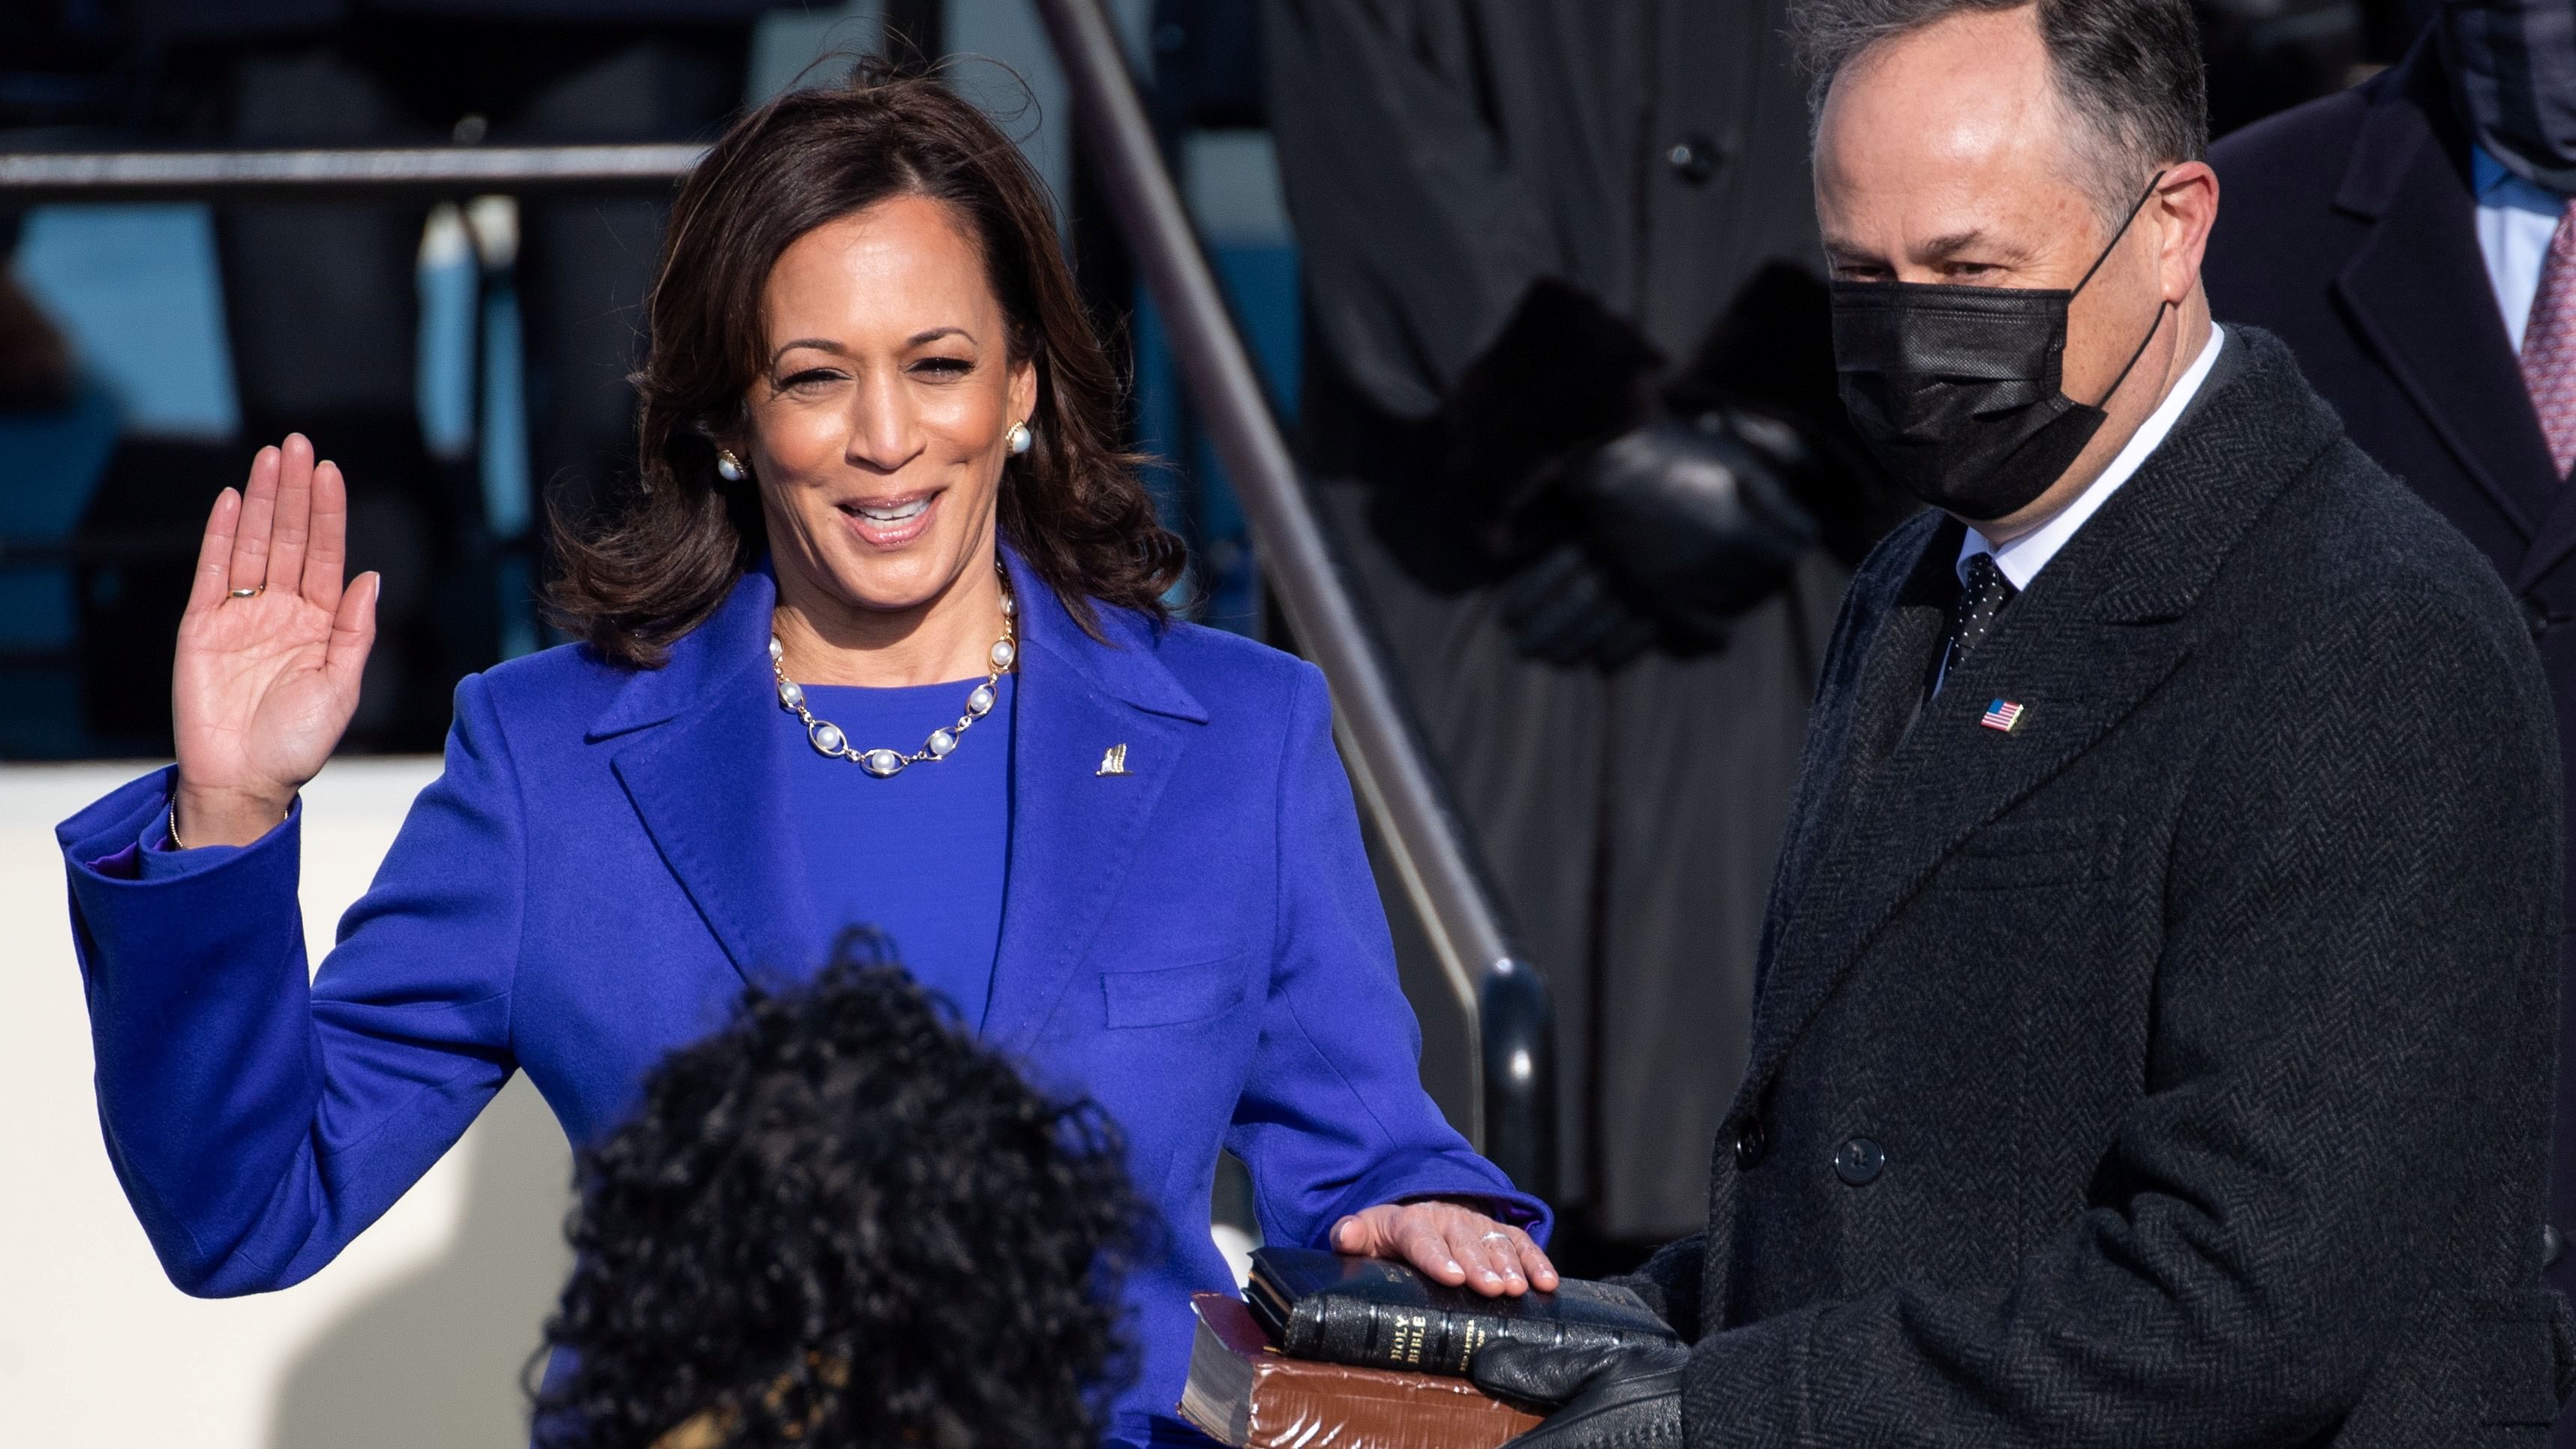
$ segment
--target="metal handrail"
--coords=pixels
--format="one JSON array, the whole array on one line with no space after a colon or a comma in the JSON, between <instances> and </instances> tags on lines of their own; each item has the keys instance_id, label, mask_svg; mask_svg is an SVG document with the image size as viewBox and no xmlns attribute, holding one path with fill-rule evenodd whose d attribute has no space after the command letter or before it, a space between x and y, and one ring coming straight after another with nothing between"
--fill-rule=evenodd
<instances>
[{"instance_id":1,"label":"metal handrail","mask_svg":"<svg viewBox=\"0 0 2576 1449\"><path fill-rule=\"evenodd\" d=\"M0 155L0 199L19 202L125 200L237 195L274 195L505 192L514 193L648 189L668 185L687 173L708 148L691 143L542 146L452 146L380 149L323 148L219 151L19 152Z\"/></svg>"},{"instance_id":2,"label":"metal handrail","mask_svg":"<svg viewBox=\"0 0 2576 1449\"><path fill-rule=\"evenodd\" d=\"M1322 527L1253 363L1233 322L1152 131L1115 32L1097 0L1037 0L1072 93L1075 118L1227 475L1244 506L1267 581L1297 639L1330 680L1342 752L1476 1037L1473 1140L1520 1185L1544 1192L1556 1187L1552 1011L1542 978L1517 957L1471 847Z\"/></svg>"},{"instance_id":3,"label":"metal handrail","mask_svg":"<svg viewBox=\"0 0 2576 1449\"><path fill-rule=\"evenodd\" d=\"M77 565L110 566L163 563L192 560L202 546L200 539L189 537L52 536L40 537L0 535L0 567L72 566Z\"/></svg>"},{"instance_id":4,"label":"metal handrail","mask_svg":"<svg viewBox=\"0 0 2576 1449\"><path fill-rule=\"evenodd\" d=\"M1075 115L1220 459L1246 510L1266 579L1298 640L1326 675L1334 692L1335 730L1359 796L1422 924L1472 1034L1469 1138L1524 1188L1553 1191L1557 1160L1553 1009L1542 977L1518 957L1459 819L1317 517L1260 379L1226 306L1158 147L1114 32L1096 0L1037 0L1075 98ZM0 154L0 203L197 198L648 190L677 182L706 152L694 143L212 151L26 152Z\"/></svg>"}]
</instances>

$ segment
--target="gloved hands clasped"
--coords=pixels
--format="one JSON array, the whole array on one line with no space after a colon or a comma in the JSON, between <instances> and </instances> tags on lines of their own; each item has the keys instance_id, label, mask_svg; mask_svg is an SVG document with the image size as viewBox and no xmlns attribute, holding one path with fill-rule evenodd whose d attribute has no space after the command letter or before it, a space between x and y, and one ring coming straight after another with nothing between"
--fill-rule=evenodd
<instances>
[{"instance_id":1,"label":"gloved hands clasped","mask_svg":"<svg viewBox=\"0 0 2576 1449\"><path fill-rule=\"evenodd\" d=\"M1691 1354L1686 1347L1673 1343L1555 1348L1507 1342L1489 1345L1474 1359L1470 1377L1488 1393L1553 1412L1537 1428L1511 1442L1527 1449L1682 1449L1681 1382Z\"/></svg>"},{"instance_id":2,"label":"gloved hands clasped","mask_svg":"<svg viewBox=\"0 0 2576 1449\"><path fill-rule=\"evenodd\" d=\"M1447 486L1488 553L1511 569L1502 591L1503 619L1523 654L1562 664L1616 668L1657 644L1683 654L1721 645L1732 620L1780 589L1798 559L1821 540L1820 511L1849 489L1842 462L1742 382L1701 359L1679 373L1628 323L1566 283L1544 279L1533 285L1509 323L1461 381L1447 405ZM1766 346L1713 337L1730 354Z\"/></svg>"},{"instance_id":3,"label":"gloved hands clasped","mask_svg":"<svg viewBox=\"0 0 2576 1449\"><path fill-rule=\"evenodd\" d=\"M1534 523L1557 522L1572 533L1519 570L1504 588L1504 619L1524 654L1564 664L1587 662L1614 668L1659 642L1684 653L1722 644L1730 621L1780 588L1798 559L1818 542L1818 524L1796 494L1794 479L1816 463L1793 428L1773 418L1737 408L1684 418L1659 416L1572 460L1534 508Z\"/></svg>"}]
</instances>

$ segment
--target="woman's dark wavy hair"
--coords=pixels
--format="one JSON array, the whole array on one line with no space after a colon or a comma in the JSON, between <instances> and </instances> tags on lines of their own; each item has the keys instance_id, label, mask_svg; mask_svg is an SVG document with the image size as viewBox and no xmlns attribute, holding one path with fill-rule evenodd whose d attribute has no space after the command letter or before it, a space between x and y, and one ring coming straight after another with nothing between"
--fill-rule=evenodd
<instances>
[{"instance_id":1,"label":"woman's dark wavy hair","mask_svg":"<svg viewBox=\"0 0 2576 1449\"><path fill-rule=\"evenodd\" d=\"M578 1161L579 1202L568 1229L578 1262L545 1338L578 1360L568 1380L537 1395L538 1441L552 1449L644 1449L687 1424L671 1443L835 1449L912 1444L934 1449L1094 1449L1108 1399L1133 1362L1117 1331L1115 1281L1142 1245L1148 1219L1126 1180L1119 1137L1094 1105L1042 1096L1001 1056L978 1045L873 944L848 942L810 988L782 995L752 989L726 1031L671 1055L649 1080L640 1114Z\"/></svg>"},{"instance_id":2,"label":"woman's dark wavy hair","mask_svg":"<svg viewBox=\"0 0 2576 1449\"><path fill-rule=\"evenodd\" d=\"M1001 533L1087 630L1098 633L1092 600L1165 617L1164 594L1184 571L1184 545L1160 526L1131 456L1117 448L1122 381L1092 325L1065 261L1044 186L1018 149L983 112L930 76L897 76L873 60L860 62L845 85L790 91L736 121L693 171L679 193L646 309L648 356L638 373L640 493L601 527L557 513L550 522L556 570L546 592L555 619L611 659L642 669L661 665L670 644L704 622L761 552L764 533L755 483L728 484L715 473L717 438L737 438L746 424L745 398L766 364L760 300L774 263L796 238L897 195L926 196L951 208L977 243L1009 329L1010 358L1035 362L1037 390L1031 451L1008 462L998 504Z\"/></svg>"}]
</instances>

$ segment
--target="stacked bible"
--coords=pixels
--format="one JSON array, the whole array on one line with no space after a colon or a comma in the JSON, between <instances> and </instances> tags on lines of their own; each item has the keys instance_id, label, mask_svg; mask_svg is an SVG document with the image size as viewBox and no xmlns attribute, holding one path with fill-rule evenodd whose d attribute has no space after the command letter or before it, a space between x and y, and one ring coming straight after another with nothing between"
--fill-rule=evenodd
<instances>
[{"instance_id":1,"label":"stacked bible","mask_svg":"<svg viewBox=\"0 0 2576 1449\"><path fill-rule=\"evenodd\" d=\"M1266 1248L1256 1252L1247 1301L1203 1293L1192 1300L1201 1320L1180 1413L1199 1429L1235 1449L1494 1449L1538 1424L1541 1412L1487 1395L1467 1378L1479 1350L1502 1340L1552 1344L1673 1338L1673 1333L1631 1290L1569 1279L1554 1293L1497 1299L1442 1286L1399 1264L1306 1250Z\"/></svg>"}]
</instances>

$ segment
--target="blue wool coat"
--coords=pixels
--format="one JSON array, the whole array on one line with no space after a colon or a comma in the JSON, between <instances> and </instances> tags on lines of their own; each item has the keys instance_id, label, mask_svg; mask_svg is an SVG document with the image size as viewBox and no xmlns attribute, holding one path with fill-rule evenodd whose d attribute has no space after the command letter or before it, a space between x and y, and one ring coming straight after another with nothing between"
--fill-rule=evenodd
<instances>
[{"instance_id":1,"label":"blue wool coat","mask_svg":"<svg viewBox=\"0 0 2576 1449\"><path fill-rule=\"evenodd\" d=\"M661 1056L719 1025L748 980L808 973L829 943L807 907L769 752L780 746L766 650L775 584L756 572L655 671L628 670L573 646L527 657L462 682L442 777L425 791L310 987L297 905L299 820L210 869L139 880L132 851L168 808L169 771L131 783L61 825L109 1154L167 1272L184 1291L214 1297L280 1288L310 1276L397 1199L450 1146L515 1069L528 1072L578 1147L612 1130ZM1192 1334L1189 1293L1232 1288L1207 1231L1210 1192L1221 1146L1250 1165L1260 1225L1269 1241L1317 1245L1342 1213L1417 1195L1472 1196L1543 1232L1547 1213L1469 1149L1419 1087L1418 1042L1330 733L1327 687L1311 665L1223 633L1102 609L1107 644L1091 639L1015 559L1023 615L1008 891L985 1035L1051 1090L1087 1092L1119 1122L1137 1189L1161 1211L1168 1244L1126 1287L1142 1373L1118 1404L1117 1433L1131 1439L1177 1402ZM1105 752L1122 744L1126 774L1098 774Z\"/></svg>"}]
</instances>

